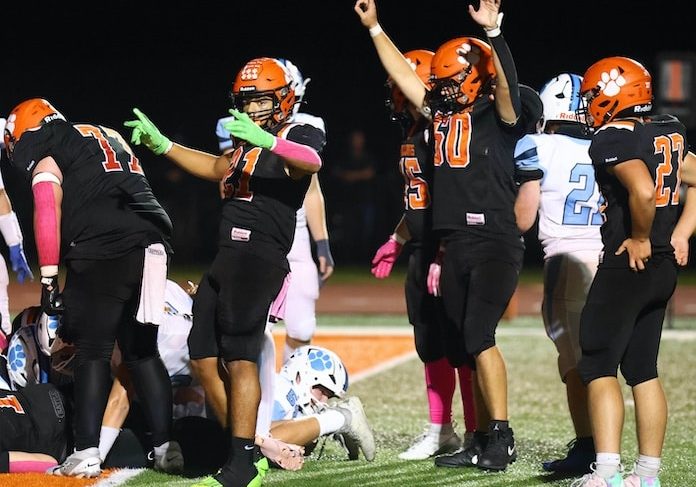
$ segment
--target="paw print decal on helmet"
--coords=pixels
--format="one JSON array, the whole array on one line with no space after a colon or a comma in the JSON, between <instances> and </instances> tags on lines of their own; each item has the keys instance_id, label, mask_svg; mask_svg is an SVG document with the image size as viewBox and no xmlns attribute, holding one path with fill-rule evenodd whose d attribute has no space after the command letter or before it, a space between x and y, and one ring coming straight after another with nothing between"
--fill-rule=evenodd
<instances>
[{"instance_id":1,"label":"paw print decal on helmet","mask_svg":"<svg viewBox=\"0 0 696 487\"><path fill-rule=\"evenodd\" d=\"M308 355L309 363L313 370L320 371L331 369L333 365L331 358L328 354L326 354L321 350L314 349L310 351Z\"/></svg>"},{"instance_id":2,"label":"paw print decal on helmet","mask_svg":"<svg viewBox=\"0 0 696 487\"><path fill-rule=\"evenodd\" d=\"M608 72L603 72L601 75L601 79L598 84L604 95L609 96L617 96L621 90L621 87L626 84L625 78L620 74L618 69L614 68Z\"/></svg>"},{"instance_id":3,"label":"paw print decal on helmet","mask_svg":"<svg viewBox=\"0 0 696 487\"><path fill-rule=\"evenodd\" d=\"M17 343L17 344L9 349L8 354L8 359L9 365L11 370L15 372L24 369L26 362L26 353L21 343Z\"/></svg>"}]
</instances>

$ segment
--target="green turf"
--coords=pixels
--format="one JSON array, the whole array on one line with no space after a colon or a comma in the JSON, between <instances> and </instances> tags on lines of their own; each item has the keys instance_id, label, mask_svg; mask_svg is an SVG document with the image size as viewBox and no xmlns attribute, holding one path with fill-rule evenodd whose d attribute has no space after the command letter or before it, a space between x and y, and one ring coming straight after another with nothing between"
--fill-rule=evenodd
<instances>
[{"instance_id":1,"label":"green turf","mask_svg":"<svg viewBox=\"0 0 696 487\"><path fill-rule=\"evenodd\" d=\"M509 397L511 421L517 440L519 459L506 473L487 473L473 469L436 469L430 461L408 462L399 460L397 456L423 428L427 421L422 365L415 359L381 374L352 385L349 392L361 397L376 433L378 454L375 462L347 462L335 442L327 440L322 459L317 460L318 451L314 452L300 472L271 471L264 484L268 486L346 487L457 486L568 486L571 479L556 480L542 474L539 465L542 460L553 458L565 452L565 443L573 437L572 428L566 409L564 391L557 375L555 351L550 341L542 333L541 322L532 320L517 320L502 325L499 342L507 362L510 387ZM663 459L662 485L685 486L696 485L696 445L693 440L693 432L696 427L696 387L692 372L696 366L694 333L682 331L665 338L661 347L660 368L670 405L670 420ZM626 426L623 439L623 461L630 468L637 452L630 389L624 388L626 400ZM128 482L128 486L191 485L191 480L148 472ZM375 325L375 318L353 317L354 324ZM455 416L461 428L461 405L455 401ZM339 318L322 317L323 325L332 320L338 325ZM397 317L383 318L387 323L390 319L396 325Z\"/></svg>"}]
</instances>

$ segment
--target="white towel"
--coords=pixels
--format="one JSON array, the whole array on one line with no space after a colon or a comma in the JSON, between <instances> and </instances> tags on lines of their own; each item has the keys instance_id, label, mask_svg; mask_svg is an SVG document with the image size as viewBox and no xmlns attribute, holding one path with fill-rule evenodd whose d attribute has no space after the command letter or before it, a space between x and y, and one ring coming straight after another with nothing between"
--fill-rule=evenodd
<instances>
[{"instance_id":1,"label":"white towel","mask_svg":"<svg viewBox=\"0 0 696 487\"><path fill-rule=\"evenodd\" d=\"M145 254L139 306L136 316L137 321L144 324L158 325L162 324L164 318L165 300L165 294L167 275L167 255L163 245L159 243L149 245L145 250Z\"/></svg>"}]
</instances>

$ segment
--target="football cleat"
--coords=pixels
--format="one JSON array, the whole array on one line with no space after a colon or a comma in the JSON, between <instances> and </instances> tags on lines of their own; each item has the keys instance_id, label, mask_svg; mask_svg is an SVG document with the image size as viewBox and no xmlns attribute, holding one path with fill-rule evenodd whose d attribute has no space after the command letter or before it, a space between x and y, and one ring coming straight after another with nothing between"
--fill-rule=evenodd
<instances>
[{"instance_id":1,"label":"football cleat","mask_svg":"<svg viewBox=\"0 0 696 487\"><path fill-rule=\"evenodd\" d=\"M62 464L50 468L45 473L58 476L67 476L79 478L90 478L99 476L101 473L101 460L99 456L99 449L95 447L77 451L67 457Z\"/></svg>"},{"instance_id":2,"label":"football cleat","mask_svg":"<svg viewBox=\"0 0 696 487\"><path fill-rule=\"evenodd\" d=\"M178 473L183 471L184 465L184 460L180 446L177 441L169 441L157 447L154 447L154 469L162 472L171 473Z\"/></svg>"},{"instance_id":3,"label":"football cleat","mask_svg":"<svg viewBox=\"0 0 696 487\"><path fill-rule=\"evenodd\" d=\"M501 428L498 423L493 422L489 427L487 444L477 461L476 466L485 470L493 470L498 471L505 470L509 464L513 463L516 459L517 455L512 428Z\"/></svg>"},{"instance_id":4,"label":"football cleat","mask_svg":"<svg viewBox=\"0 0 696 487\"><path fill-rule=\"evenodd\" d=\"M661 487L661 483L658 477L641 477L634 473L630 473L623 481L625 487Z\"/></svg>"},{"instance_id":5,"label":"football cleat","mask_svg":"<svg viewBox=\"0 0 696 487\"><path fill-rule=\"evenodd\" d=\"M570 487L624 487L624 482L621 474L617 472L615 475L608 479L602 477L593 472L585 475L571 483Z\"/></svg>"},{"instance_id":6,"label":"football cleat","mask_svg":"<svg viewBox=\"0 0 696 487\"><path fill-rule=\"evenodd\" d=\"M375 457L376 451L374 436L366 416L360 399L355 396L336 402L335 410L339 411L345 416L346 420L344 426L336 433L341 433L355 440L367 461L373 461Z\"/></svg>"},{"instance_id":7,"label":"football cleat","mask_svg":"<svg viewBox=\"0 0 696 487\"><path fill-rule=\"evenodd\" d=\"M542 467L545 471L552 472L580 474L591 473L590 465L595 459L596 454L592 437L584 437L582 438L576 438L567 444L569 448L568 452L565 458L548 461L542 463Z\"/></svg>"},{"instance_id":8,"label":"football cleat","mask_svg":"<svg viewBox=\"0 0 696 487\"><path fill-rule=\"evenodd\" d=\"M461 450L451 455L440 456L435 459L435 466L442 467L456 468L476 466L479 457L486 446L488 441L488 436L486 432L476 431L468 442L464 446Z\"/></svg>"},{"instance_id":9,"label":"football cleat","mask_svg":"<svg viewBox=\"0 0 696 487\"><path fill-rule=\"evenodd\" d=\"M453 425L450 423L441 425L438 431L433 431L432 427L426 429L424 433L418 437L408 449L397 456L404 460L421 460L441 454L452 453L461 448L461 440L454 430Z\"/></svg>"},{"instance_id":10,"label":"football cleat","mask_svg":"<svg viewBox=\"0 0 696 487\"><path fill-rule=\"evenodd\" d=\"M256 468L256 475L245 484L244 487L261 487L264 478L268 472L269 468L268 460L263 456L260 460L254 463L254 467ZM218 473L213 476L206 477L191 485L191 487L227 487L226 483L227 479L225 478L222 468Z\"/></svg>"}]
</instances>

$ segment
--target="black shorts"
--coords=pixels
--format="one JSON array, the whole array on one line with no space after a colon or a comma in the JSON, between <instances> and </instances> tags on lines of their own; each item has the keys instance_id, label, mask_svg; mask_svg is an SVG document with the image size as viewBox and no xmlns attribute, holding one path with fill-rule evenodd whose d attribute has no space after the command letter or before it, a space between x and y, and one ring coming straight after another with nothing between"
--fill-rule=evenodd
<instances>
[{"instance_id":1,"label":"black shorts","mask_svg":"<svg viewBox=\"0 0 696 487\"><path fill-rule=\"evenodd\" d=\"M430 264L434 261L435 253L432 249L418 247L414 249L409 258L407 276L405 284L405 295L409 321L414 328L415 347L420 359L425 363L435 361L444 357L444 341L443 328L444 312L441 298L430 295L427 290L426 280Z\"/></svg>"},{"instance_id":2,"label":"black shorts","mask_svg":"<svg viewBox=\"0 0 696 487\"><path fill-rule=\"evenodd\" d=\"M633 386L657 377L657 359L663 322L667 304L675 289L678 271L675 262L668 258L654 258L646 263L646 270L636 273L628 268L605 268L600 266L590 289L580 322L580 344L583 352L578 369L585 384L599 377L616 376L619 365L628 385Z\"/></svg>"},{"instance_id":3,"label":"black shorts","mask_svg":"<svg viewBox=\"0 0 696 487\"><path fill-rule=\"evenodd\" d=\"M231 248L221 247L210 269L203 277L194 301L193 316L193 325L188 339L190 358L195 359L219 356L226 361L241 360L257 362L271 304L281 289L286 273L283 263L274 264L255 255Z\"/></svg>"},{"instance_id":4,"label":"black shorts","mask_svg":"<svg viewBox=\"0 0 696 487\"><path fill-rule=\"evenodd\" d=\"M125 362L142 359L157 355L155 328L138 324L135 319L140 297L145 249L138 248L125 255L114 259L104 260L91 260L83 259L67 261L67 271L65 289L63 295L65 310L63 317L63 332L67 340L74 342L77 346L79 360L110 360L113 350L114 342L117 338Z\"/></svg>"},{"instance_id":5,"label":"black shorts","mask_svg":"<svg viewBox=\"0 0 696 487\"><path fill-rule=\"evenodd\" d=\"M49 455L56 459L60 464L66 456L69 433L69 416L63 396L52 384L32 384L19 391L0 391L0 451L20 451L32 453L41 453Z\"/></svg>"},{"instance_id":6,"label":"black shorts","mask_svg":"<svg viewBox=\"0 0 696 487\"><path fill-rule=\"evenodd\" d=\"M458 367L466 363L473 367L473 357L495 345L495 331L516 288L524 250L495 239L477 240L456 239L447 241L444 255L440 285L446 317L447 356L452 366Z\"/></svg>"}]
</instances>

